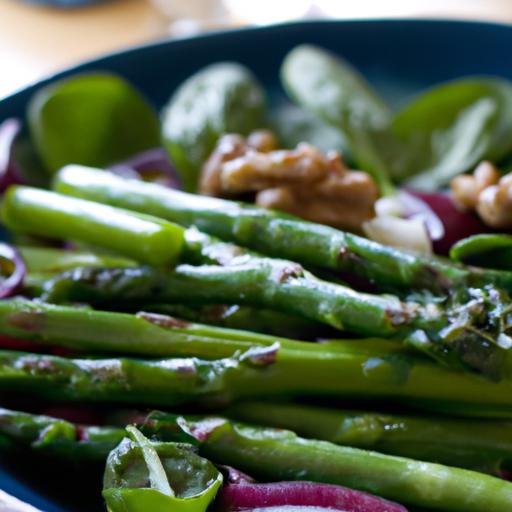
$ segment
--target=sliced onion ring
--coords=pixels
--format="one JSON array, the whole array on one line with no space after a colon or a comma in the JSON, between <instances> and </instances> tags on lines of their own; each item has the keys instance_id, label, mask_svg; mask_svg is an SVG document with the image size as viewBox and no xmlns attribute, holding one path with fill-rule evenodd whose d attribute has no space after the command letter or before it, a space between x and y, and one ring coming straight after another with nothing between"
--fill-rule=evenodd
<instances>
[{"instance_id":1,"label":"sliced onion ring","mask_svg":"<svg viewBox=\"0 0 512 512\"><path fill-rule=\"evenodd\" d=\"M4 279L0 286L0 298L10 297L18 292L22 286L26 275L26 266L19 252L11 246L5 243L0 243L0 264L2 269L7 269L10 273L8 277Z\"/></svg>"},{"instance_id":2,"label":"sliced onion ring","mask_svg":"<svg viewBox=\"0 0 512 512\"><path fill-rule=\"evenodd\" d=\"M289 482L267 483L263 484L245 483L225 485L220 496L220 510L228 512L286 510L290 512L311 512L324 511L363 512L407 512L406 508L400 505L367 493L335 485L298 481Z\"/></svg>"},{"instance_id":3,"label":"sliced onion ring","mask_svg":"<svg viewBox=\"0 0 512 512\"><path fill-rule=\"evenodd\" d=\"M109 170L114 173L123 177L128 178L139 179L147 181L153 181L165 186L172 188L180 188L180 181L177 173L171 162L165 148L154 148L135 155L124 161L111 166Z\"/></svg>"}]
</instances>

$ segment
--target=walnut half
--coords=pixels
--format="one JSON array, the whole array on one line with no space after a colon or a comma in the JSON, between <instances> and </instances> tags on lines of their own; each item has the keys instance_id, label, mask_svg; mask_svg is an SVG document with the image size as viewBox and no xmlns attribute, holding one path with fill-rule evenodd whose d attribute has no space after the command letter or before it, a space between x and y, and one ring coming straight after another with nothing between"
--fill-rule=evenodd
<instances>
[{"instance_id":1,"label":"walnut half","mask_svg":"<svg viewBox=\"0 0 512 512\"><path fill-rule=\"evenodd\" d=\"M474 209L486 225L496 229L505 229L512 228L512 172L500 178L500 174L493 164L485 161L479 164L472 175L461 175L454 178L450 184L455 202L461 209Z\"/></svg>"},{"instance_id":2,"label":"walnut half","mask_svg":"<svg viewBox=\"0 0 512 512\"><path fill-rule=\"evenodd\" d=\"M375 181L366 173L347 169L339 153L335 152L324 154L310 144L302 143L292 150L276 149L277 145L273 134L266 131L254 132L246 139L238 135L227 134L221 138L203 168L199 193L221 197L245 197L248 193L255 194L255 201L259 206L281 210L309 220L353 231L360 231L363 224L375 216L374 204L379 195Z\"/></svg>"}]
</instances>

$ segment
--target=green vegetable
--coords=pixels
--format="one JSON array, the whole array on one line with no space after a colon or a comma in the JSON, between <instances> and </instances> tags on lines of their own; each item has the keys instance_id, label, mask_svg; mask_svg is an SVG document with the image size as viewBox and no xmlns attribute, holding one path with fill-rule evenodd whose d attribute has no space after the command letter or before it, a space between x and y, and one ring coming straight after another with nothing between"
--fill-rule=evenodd
<instances>
[{"instance_id":1,"label":"green vegetable","mask_svg":"<svg viewBox=\"0 0 512 512\"><path fill-rule=\"evenodd\" d=\"M2 218L7 227L16 232L44 236L50 238L80 240L98 246L110 249L139 261L157 265L173 265L182 250L184 238L184 230L180 227L160 219L115 208L85 200L75 199L51 192L25 187L12 187L7 191L2 204Z\"/></svg>"},{"instance_id":2,"label":"green vegetable","mask_svg":"<svg viewBox=\"0 0 512 512\"><path fill-rule=\"evenodd\" d=\"M40 89L31 99L28 108L28 119L31 136L48 171L52 174L65 164L72 163L97 166L106 166L141 151L160 146L159 124L158 119L152 108L130 84L120 77L108 74L84 74L62 80Z\"/></svg>"},{"instance_id":3,"label":"green vegetable","mask_svg":"<svg viewBox=\"0 0 512 512\"><path fill-rule=\"evenodd\" d=\"M319 345L241 331L191 323L165 315L143 312L136 314L119 313L66 306L59 306L42 302L15 298L0 301L0 333L6 336L41 343L45 345L57 345L80 351L97 353L102 352L135 354L149 356L196 356L208 359L233 356L237 351L244 351L254 347L271 346L278 342L282 350L291 350L306 353L311 353L313 357L327 356L329 350L334 351L333 358L343 342L339 340Z\"/></svg>"},{"instance_id":4,"label":"green vegetable","mask_svg":"<svg viewBox=\"0 0 512 512\"><path fill-rule=\"evenodd\" d=\"M231 357L212 361L192 358L153 360L113 357L108 359L64 358L48 355L6 351L0 351L0 390L43 397L53 400L133 403L163 407L187 403L212 406L224 405L238 398L251 398L294 396L327 396L366 399L381 399L434 410L448 411L452 414L474 415L504 418L512 416L512 381L508 379L493 382L474 375L451 371L411 354L396 344L373 340L333 343L324 351L319 348L297 350L279 346L253 347ZM200 353L202 345L199 341L191 347L191 353ZM207 355L211 354L212 339L205 349ZM223 351L221 338L215 342Z\"/></svg>"},{"instance_id":5,"label":"green vegetable","mask_svg":"<svg viewBox=\"0 0 512 512\"><path fill-rule=\"evenodd\" d=\"M510 468L512 464L512 424L508 422L493 422L486 420L453 419L441 416L426 416L333 409L291 403L251 402L236 403L225 413L233 418L250 423L288 429L308 438L325 440L336 444L369 449L384 453L493 473L496 474L504 468Z\"/></svg>"},{"instance_id":6,"label":"green vegetable","mask_svg":"<svg viewBox=\"0 0 512 512\"><path fill-rule=\"evenodd\" d=\"M383 194L390 194L395 190L390 179L391 168L386 154L395 148L397 143L389 131L392 115L388 107L376 94L365 81L349 64L320 48L308 45L301 45L292 50L285 58L281 71L282 82L289 95L303 107L312 112L323 120L339 130L347 141L352 156L358 166L373 175Z\"/></svg>"},{"instance_id":7,"label":"green vegetable","mask_svg":"<svg viewBox=\"0 0 512 512\"><path fill-rule=\"evenodd\" d=\"M58 173L54 185L59 192L158 216L185 226L196 226L205 232L272 256L289 259L312 267L348 271L365 277L388 290L398 289L427 289L444 294L458 287L477 286L493 283L512 292L512 273L473 270L441 258L430 257L393 248L330 227L308 222L273 211L230 201L194 195L135 180L127 180L102 171L83 167L69 166Z\"/></svg>"},{"instance_id":8,"label":"green vegetable","mask_svg":"<svg viewBox=\"0 0 512 512\"><path fill-rule=\"evenodd\" d=\"M240 425L221 418L209 418L193 420L177 417L172 429L173 416L161 412L149 416L145 424L144 431L149 434L154 432L171 440L189 434L189 440L198 444L200 454L215 462L233 466L263 481L274 480L307 480L340 485L368 492L409 505L444 511L477 512L489 511L498 512L509 512L512 506L512 483L476 472L337 445L327 442L300 438L290 431Z\"/></svg>"},{"instance_id":9,"label":"green vegetable","mask_svg":"<svg viewBox=\"0 0 512 512\"><path fill-rule=\"evenodd\" d=\"M267 334L302 339L315 339L326 334L327 329L320 324L298 316L281 313L275 310L236 305L198 305L177 303L175 304L157 304L145 306L143 309L177 317L185 320L234 329L240 329Z\"/></svg>"},{"instance_id":10,"label":"green vegetable","mask_svg":"<svg viewBox=\"0 0 512 512\"><path fill-rule=\"evenodd\" d=\"M209 505L214 499L218 490L222 484L222 475L210 462L194 453L192 447L170 443L152 442L133 426L128 426L126 430L130 439L125 439L109 455L105 470L103 495L109 512L205 512Z\"/></svg>"},{"instance_id":11,"label":"green vegetable","mask_svg":"<svg viewBox=\"0 0 512 512\"><path fill-rule=\"evenodd\" d=\"M108 266L136 266L134 261L120 257L83 251L65 250L47 247L24 246L18 248L30 273L47 274L49 275L78 267L91 266L95 267Z\"/></svg>"},{"instance_id":12,"label":"green vegetable","mask_svg":"<svg viewBox=\"0 0 512 512\"><path fill-rule=\"evenodd\" d=\"M103 307L113 304L152 301L174 303L178 301L193 303L237 303L275 309L287 313L305 317L335 328L366 336L397 337L445 365L458 369L474 371L493 379L506 378L511 370L507 350L511 343L510 334L512 330L508 296L493 287L463 290L441 301L430 300L426 302L402 301L394 295L374 295L355 291L345 286L320 280L293 262L245 256L224 266L203 266L179 265L170 273L151 268L83 268L60 274L48 283L44 300L51 302L84 302Z\"/></svg>"},{"instance_id":13,"label":"green vegetable","mask_svg":"<svg viewBox=\"0 0 512 512\"><path fill-rule=\"evenodd\" d=\"M263 126L264 120L265 99L263 90L249 70L239 64L226 62L214 64L203 69L184 82L173 95L163 112L163 141L180 175L186 190L195 191L202 165L213 149L219 137L224 134L232 132L246 134Z\"/></svg>"},{"instance_id":14,"label":"green vegetable","mask_svg":"<svg viewBox=\"0 0 512 512\"><path fill-rule=\"evenodd\" d=\"M512 236L503 234L482 234L469 237L459 241L453 245L450 251L450 257L456 261L461 261L468 264L497 269L512 270Z\"/></svg>"},{"instance_id":15,"label":"green vegetable","mask_svg":"<svg viewBox=\"0 0 512 512\"><path fill-rule=\"evenodd\" d=\"M284 104L273 108L271 122L272 128L283 147L288 148L295 148L300 142L306 142L318 148L323 152L327 152L335 150L341 153L345 160L350 160L350 154L348 145L341 131L324 122L310 112L291 104Z\"/></svg>"},{"instance_id":16,"label":"green vegetable","mask_svg":"<svg viewBox=\"0 0 512 512\"><path fill-rule=\"evenodd\" d=\"M393 129L408 147L409 159L400 176L395 174L394 178L410 178L408 184L418 189L434 191L447 184L456 175L469 170L483 159L499 161L509 154L512 149L512 84L504 80L485 78L471 78L452 82L438 86L422 94L397 114L393 122Z\"/></svg>"},{"instance_id":17,"label":"green vegetable","mask_svg":"<svg viewBox=\"0 0 512 512\"><path fill-rule=\"evenodd\" d=\"M0 408L0 434L11 442L9 448L29 446L39 453L61 458L72 462L83 461L104 461L108 454L124 437L124 430L113 427L78 426L65 420L52 418L48 416L36 415Z\"/></svg>"},{"instance_id":18,"label":"green vegetable","mask_svg":"<svg viewBox=\"0 0 512 512\"><path fill-rule=\"evenodd\" d=\"M191 493L218 486L214 471L210 463L199 457L183 444L174 445L169 442L190 443L197 446L200 455L220 464L230 464L265 481L294 480L309 480L342 485L371 492L412 505L426 507L430 510L473 512L494 511L508 511L512 502L512 486L509 482L474 472L360 449L338 446L328 442L303 439L291 432L238 424L219 417L187 418L156 411L146 416L129 414L127 420L121 415L120 422L135 422L141 432L157 440L150 443L162 464L169 484L178 497L181 489L188 489ZM127 489L139 490L147 485L149 473L139 446L125 438L109 457L105 478L108 488L112 485L124 494ZM0 409L0 434L26 444L37 442L38 436L43 436L47 428L55 424L65 423L72 429L77 427L61 420ZM82 440L65 436L64 440L67 446L74 444L90 445L89 454L100 460L105 457L108 449L113 449L123 435L123 429L108 427L86 427L95 430L105 441L104 445L91 442L85 434ZM52 443L62 443L61 429L55 429L56 435L47 439L46 449L51 449ZM175 472L177 460L196 469L191 472ZM60 451L49 452L62 455ZM217 490L210 490L212 496Z\"/></svg>"}]
</instances>

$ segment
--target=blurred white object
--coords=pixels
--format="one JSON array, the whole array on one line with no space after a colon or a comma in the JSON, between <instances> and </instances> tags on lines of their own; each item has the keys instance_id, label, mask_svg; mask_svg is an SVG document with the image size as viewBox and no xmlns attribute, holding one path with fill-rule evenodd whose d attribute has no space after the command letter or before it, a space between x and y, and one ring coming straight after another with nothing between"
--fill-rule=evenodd
<instances>
[{"instance_id":1,"label":"blurred white object","mask_svg":"<svg viewBox=\"0 0 512 512\"><path fill-rule=\"evenodd\" d=\"M418 17L446 17L490 19L502 21L512 20L512 0L357 0L289 0L285 1L265 0L151 0L166 17L175 21L182 19L195 20L201 25L210 26L214 25L265 24L299 19L324 17L344 19L365 18Z\"/></svg>"},{"instance_id":2,"label":"blurred white object","mask_svg":"<svg viewBox=\"0 0 512 512\"><path fill-rule=\"evenodd\" d=\"M442 239L445 233L444 225L439 217L426 202L404 190L399 190L395 195L382 197L375 202L375 212L378 217L393 216L408 219L413 219L422 221L426 227L428 233L431 240L438 240Z\"/></svg>"},{"instance_id":3,"label":"blurred white object","mask_svg":"<svg viewBox=\"0 0 512 512\"><path fill-rule=\"evenodd\" d=\"M40 510L33 507L4 492L5 491L0 490L0 512L41 512Z\"/></svg>"},{"instance_id":4,"label":"blurred white object","mask_svg":"<svg viewBox=\"0 0 512 512\"><path fill-rule=\"evenodd\" d=\"M424 222L419 219L404 219L389 215L375 218L363 224L363 231L370 239L383 244L403 249L406 249L426 254L432 254L432 244Z\"/></svg>"},{"instance_id":5,"label":"blurred white object","mask_svg":"<svg viewBox=\"0 0 512 512\"><path fill-rule=\"evenodd\" d=\"M229 13L222 0L150 0L167 19L170 34L177 37L192 35L199 32L226 26L230 25L231 21Z\"/></svg>"}]
</instances>

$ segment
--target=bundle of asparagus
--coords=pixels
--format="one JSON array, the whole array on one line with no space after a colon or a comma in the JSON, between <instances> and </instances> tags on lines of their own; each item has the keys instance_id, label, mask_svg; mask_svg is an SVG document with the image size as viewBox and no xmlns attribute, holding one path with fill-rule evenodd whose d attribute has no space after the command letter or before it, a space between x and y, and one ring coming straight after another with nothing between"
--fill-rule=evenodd
<instances>
[{"instance_id":1,"label":"bundle of asparagus","mask_svg":"<svg viewBox=\"0 0 512 512\"><path fill-rule=\"evenodd\" d=\"M55 192L19 187L8 190L2 206L3 222L15 233L86 244L87 251L20 248L28 272L17 297L0 300L0 390L61 402L125 404L136 408L131 413L109 415L102 427L77 425L55 418L0 409L0 447L11 450L24 446L52 457L107 461L104 494L109 510L203 510L216 505L226 510L248 510L230 490L213 502L223 478L213 464L235 466L263 482L291 480L332 484L371 493L420 509L454 511L509 511L512 506L512 485L499 477L511 466L512 446L509 432L512 409L510 272L484 270L389 248L345 232L233 202L201 197L111 175L103 171L73 166L64 168L55 178ZM335 496L342 505L318 504L312 510L402 511L401 506L339 487L321 491L323 496ZM277 510L276 506L304 506L297 496L306 489L283 483L285 501L276 502L273 487L264 487L269 499L250 510ZM369 279L378 293L363 292L342 283L335 273L343 269ZM177 408L183 406L199 416L136 412L142 406ZM235 308L239 330L225 327L225 312ZM302 402L313 399L331 402L331 408L310 407ZM337 408L342 402L357 404L357 411ZM244 489L259 496L261 483ZM215 408L222 416L203 416ZM292 429L306 438L273 427ZM306 342L288 337L297 332ZM244 426L227 418L251 422ZM379 412L391 406L401 411Z\"/></svg>"}]
</instances>

